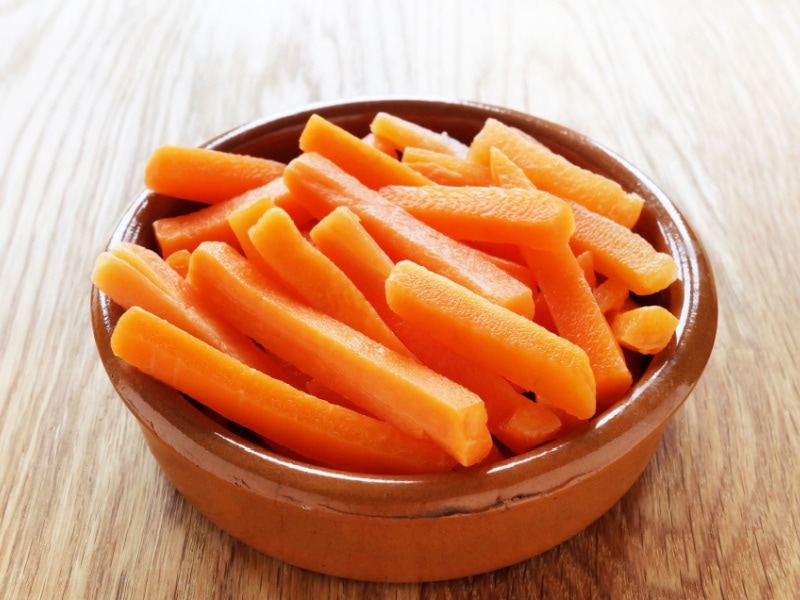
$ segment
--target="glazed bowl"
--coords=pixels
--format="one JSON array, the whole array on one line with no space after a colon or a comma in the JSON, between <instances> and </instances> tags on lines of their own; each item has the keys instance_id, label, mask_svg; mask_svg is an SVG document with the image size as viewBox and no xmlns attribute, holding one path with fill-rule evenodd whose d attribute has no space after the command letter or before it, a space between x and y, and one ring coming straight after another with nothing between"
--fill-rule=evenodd
<instances>
[{"instance_id":1,"label":"glazed bowl","mask_svg":"<svg viewBox=\"0 0 800 600\"><path fill-rule=\"evenodd\" d=\"M703 247L676 207L650 180L620 157L584 136L556 124L512 110L474 103L416 99L373 99L314 106L250 123L211 140L206 147L288 161L298 154L298 137L310 114L317 113L357 135L365 135L375 112L386 111L469 142L490 116L529 133L579 165L603 174L644 198L644 209L636 230L661 251L671 253L679 266L679 279L654 299L680 318L672 345L653 358L625 397L577 431L521 455L491 465L420 477L362 475L317 467L270 451L251 437L212 418L184 396L122 362L110 350L110 336L122 310L94 288L91 297L92 322L99 355L118 394L138 422L155 459L179 492L211 521L241 541L279 560L324 574L373 581L429 581L469 576L510 565L545 551L574 536L610 509L632 486L651 459L669 421L691 393L711 354L717 326L717 302L713 275ZM144 192L137 197L116 225L107 246L128 240L155 249L152 221L194 209L197 205Z\"/></svg>"}]
</instances>

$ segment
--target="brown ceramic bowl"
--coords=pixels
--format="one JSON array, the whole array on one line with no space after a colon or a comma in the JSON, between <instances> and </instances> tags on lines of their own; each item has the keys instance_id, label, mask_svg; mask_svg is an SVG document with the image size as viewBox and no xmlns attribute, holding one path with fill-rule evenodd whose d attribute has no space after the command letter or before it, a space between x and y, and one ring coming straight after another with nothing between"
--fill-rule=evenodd
<instances>
[{"instance_id":1,"label":"brown ceramic bowl","mask_svg":"<svg viewBox=\"0 0 800 600\"><path fill-rule=\"evenodd\" d=\"M332 575L374 581L418 581L448 579L485 572L513 564L547 550L580 532L613 506L637 480L656 449L666 425L691 392L708 361L717 329L717 301L713 277L704 249L678 210L652 182L622 159L591 140L565 128L519 112L474 103L405 99L379 99L318 106L253 122L210 141L208 147L288 161L298 153L297 139L306 120L314 111L361 136L377 111L388 111L469 142L489 116L526 131L582 166L602 173L645 198L645 207L637 230L662 251L672 254L680 268L679 280L656 299L680 318L675 342L652 360L641 377L622 400L591 422L588 427L518 457L486 467L427 476L367 476L316 467L276 454L213 420L177 392L127 366L112 354L108 341L121 310L94 288L91 300L94 333L101 359L116 390L138 421L154 456L176 488L204 515L233 536L267 554L297 566ZM150 225L155 219L193 209L193 204L144 193L135 199L114 230L108 246L124 240L155 247Z\"/></svg>"}]
</instances>

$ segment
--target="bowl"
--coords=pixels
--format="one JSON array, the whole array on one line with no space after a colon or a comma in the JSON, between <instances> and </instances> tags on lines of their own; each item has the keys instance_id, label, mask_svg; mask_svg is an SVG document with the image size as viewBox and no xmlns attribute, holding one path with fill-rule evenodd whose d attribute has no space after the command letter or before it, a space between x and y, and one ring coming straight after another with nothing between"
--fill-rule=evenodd
<instances>
[{"instance_id":1,"label":"bowl","mask_svg":"<svg viewBox=\"0 0 800 600\"><path fill-rule=\"evenodd\" d=\"M513 110L469 102L422 99L379 98L312 106L247 124L207 142L206 147L288 161L298 154L298 136L311 113L319 114L359 136L367 133L369 123L377 111L389 112L469 142L489 116L526 131L571 160L608 177L644 198L644 209L636 229L659 250L672 254L679 267L679 279L656 298L680 319L673 344L653 358L626 396L583 428L522 455L487 466L425 476L371 476L320 468L270 451L242 432L225 427L176 391L144 375L115 357L110 349L110 336L122 310L96 289L91 294L92 323L99 356L116 391L139 424L153 456L177 490L207 518L234 537L272 557L315 572L359 580L404 582L441 580L479 574L516 563L552 548L580 532L611 508L636 481L654 454L667 424L693 390L710 356L717 327L717 302L712 270L701 244L677 208L645 175L603 146L565 127ZM155 219L192 210L197 205L144 192L137 197L115 226L108 247L124 240L156 248L151 226Z\"/></svg>"}]
</instances>

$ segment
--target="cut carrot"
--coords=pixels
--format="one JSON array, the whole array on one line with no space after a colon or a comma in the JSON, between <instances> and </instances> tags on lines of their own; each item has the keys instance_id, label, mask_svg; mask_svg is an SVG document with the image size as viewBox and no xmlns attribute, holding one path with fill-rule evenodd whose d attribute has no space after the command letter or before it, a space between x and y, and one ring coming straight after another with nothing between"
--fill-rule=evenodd
<instances>
[{"instance_id":1,"label":"cut carrot","mask_svg":"<svg viewBox=\"0 0 800 600\"><path fill-rule=\"evenodd\" d=\"M181 277L185 277L188 271L188 266L191 254L189 251L184 249L185 250L179 250L169 255L166 259L167 264L175 270Z\"/></svg>"},{"instance_id":2,"label":"cut carrot","mask_svg":"<svg viewBox=\"0 0 800 600\"><path fill-rule=\"evenodd\" d=\"M105 294L124 309L139 306L174 324L242 362L275 377L294 384L300 383L300 379L293 372L286 369L206 305L183 278L170 268L158 254L140 246L128 243L121 243L107 252L103 253L98 257L92 276L93 283Z\"/></svg>"},{"instance_id":3,"label":"cut carrot","mask_svg":"<svg viewBox=\"0 0 800 600\"><path fill-rule=\"evenodd\" d=\"M495 119L490 118L471 143L468 158L479 164L490 165L490 149L495 146L523 170L527 177L537 188L574 201L629 228L633 227L639 217L643 204L642 198L633 193L626 193L619 184L603 176L579 167L560 155L554 152L530 136Z\"/></svg>"},{"instance_id":4,"label":"cut carrot","mask_svg":"<svg viewBox=\"0 0 800 600\"><path fill-rule=\"evenodd\" d=\"M596 274L595 272L593 255L591 251L586 250L576 255L576 259L584 274L586 280L593 291L597 284Z\"/></svg>"},{"instance_id":5,"label":"cut carrot","mask_svg":"<svg viewBox=\"0 0 800 600\"><path fill-rule=\"evenodd\" d=\"M284 164L273 160L201 148L194 148L175 146L162 146L154 151L147 162L145 170L145 185L155 193L208 204L213 204L227 200L264 185L279 177L283 173Z\"/></svg>"},{"instance_id":6,"label":"cut carrot","mask_svg":"<svg viewBox=\"0 0 800 600\"><path fill-rule=\"evenodd\" d=\"M442 185L468 186L488 186L492 184L491 174L486 166L468 161L464 158L454 156L421 148L408 147L404 150L401 161L419 172L435 183ZM439 174L438 169L442 169L442 175ZM432 176L425 174L429 172Z\"/></svg>"},{"instance_id":7,"label":"cut carrot","mask_svg":"<svg viewBox=\"0 0 800 600\"><path fill-rule=\"evenodd\" d=\"M237 239L228 222L228 217L233 213L252 204L265 197L272 197L278 185L282 185L279 179L232 198L183 215L159 219L153 222L153 229L163 257L167 257L179 250L193 251L202 241L223 241L241 250Z\"/></svg>"},{"instance_id":8,"label":"cut carrot","mask_svg":"<svg viewBox=\"0 0 800 600\"><path fill-rule=\"evenodd\" d=\"M429 441L415 438L386 423L317 398L249 367L167 322L139 308L133 308L121 316L111 337L111 347L116 355L147 374L184 393L228 419L311 460L338 469L367 473L400 474L447 471L454 467L454 460Z\"/></svg>"},{"instance_id":9,"label":"cut carrot","mask_svg":"<svg viewBox=\"0 0 800 600\"><path fill-rule=\"evenodd\" d=\"M388 186L380 190L381 195L439 231L455 239L461 240L524 244L531 247L549 248L561 245L569 241L575 226L570 207L561 199L545 192L493 187L460 187L426 186L420 187Z\"/></svg>"},{"instance_id":10,"label":"cut carrot","mask_svg":"<svg viewBox=\"0 0 800 600\"><path fill-rule=\"evenodd\" d=\"M493 182L496 186L506 188L537 189L527 176L523 170L506 156L503 152L492 145L489 152L489 162L490 172Z\"/></svg>"},{"instance_id":11,"label":"cut carrot","mask_svg":"<svg viewBox=\"0 0 800 600\"><path fill-rule=\"evenodd\" d=\"M461 284L491 301L530 318L533 314L533 300L531 290L471 248L448 237L420 221L376 192L368 189L327 159L314 153L305 153L288 164L284 178L289 189L317 218L321 218L338 206L347 206L358 215L364 227L393 260L410 259Z\"/></svg>"},{"instance_id":12,"label":"cut carrot","mask_svg":"<svg viewBox=\"0 0 800 600\"><path fill-rule=\"evenodd\" d=\"M608 277L593 290L593 294L600 310L604 315L610 311L622 309L624 301L629 298L629 289L627 285L617 278L612 277Z\"/></svg>"},{"instance_id":13,"label":"cut carrot","mask_svg":"<svg viewBox=\"0 0 800 600\"><path fill-rule=\"evenodd\" d=\"M652 306L642 306L626 310L616 311L609 315L610 326L617 340L624 347L646 355L655 354L664 349L672 339L679 321L677 317L662 306L654 305Z\"/></svg>"},{"instance_id":14,"label":"cut carrot","mask_svg":"<svg viewBox=\"0 0 800 600\"><path fill-rule=\"evenodd\" d=\"M626 365L623 354L595 300L581 268L568 246L564 245L560 250L544 251L524 247L523 251L532 269L541 293L544 297L559 335L582 348L587 354L595 377L598 406L603 408L620 398L632 383L632 376ZM549 401L557 401L548 393L543 396Z\"/></svg>"},{"instance_id":15,"label":"cut carrot","mask_svg":"<svg viewBox=\"0 0 800 600\"><path fill-rule=\"evenodd\" d=\"M387 301L391 309L455 352L500 375L522 388L558 401L562 409L581 418L588 418L595 413L595 380L586 352L575 344L548 331L531 321L493 304L453 282L409 261L396 263L386 284Z\"/></svg>"},{"instance_id":16,"label":"cut carrot","mask_svg":"<svg viewBox=\"0 0 800 600\"><path fill-rule=\"evenodd\" d=\"M671 255L656 251L648 241L634 232L616 223L573 202L569 202L575 219L575 232L570 244L574 251L578 253L590 250L594 258L596 270L604 275L617 278L624 282L635 294L648 295L666 288L676 279L678 272L677 266Z\"/></svg>"},{"instance_id":17,"label":"cut carrot","mask_svg":"<svg viewBox=\"0 0 800 600\"><path fill-rule=\"evenodd\" d=\"M249 236L255 248L261 256L279 275L282 279L313 307L346 324L393 350L411 356L408 351L393 333L360 291L334 263L305 238L285 211L276 207L266 211L249 231Z\"/></svg>"},{"instance_id":18,"label":"cut carrot","mask_svg":"<svg viewBox=\"0 0 800 600\"><path fill-rule=\"evenodd\" d=\"M365 143L376 148L378 150L386 154L394 159L398 159L399 158L397 150L393 144L387 139L372 133L365 135L362 139Z\"/></svg>"},{"instance_id":19,"label":"cut carrot","mask_svg":"<svg viewBox=\"0 0 800 600\"><path fill-rule=\"evenodd\" d=\"M372 146L338 126L318 115L312 115L307 122L301 134L299 142L301 150L320 154L336 164L343 170L357 179L366 186L373 189L378 189L387 185L428 185L432 182L411 169L406 165Z\"/></svg>"},{"instance_id":20,"label":"cut carrot","mask_svg":"<svg viewBox=\"0 0 800 600\"><path fill-rule=\"evenodd\" d=\"M305 207L292 196L281 177L273 182L272 194L272 199L275 205L286 211L298 227L302 227L307 225L314 219Z\"/></svg>"},{"instance_id":21,"label":"cut carrot","mask_svg":"<svg viewBox=\"0 0 800 600\"><path fill-rule=\"evenodd\" d=\"M203 244L193 253L188 278L206 297L240 329L267 349L315 379L325 382L330 388L371 413L414 435L425 436L444 449L463 465L476 464L489 453L492 442L486 424L487 416L484 404L477 395L408 357L393 351L355 330L285 295L244 258L225 244L209 242Z\"/></svg>"},{"instance_id":22,"label":"cut carrot","mask_svg":"<svg viewBox=\"0 0 800 600\"><path fill-rule=\"evenodd\" d=\"M444 133L439 133L389 113L379 111L369 126L372 133L391 142L398 151L403 152L409 147L421 148L457 157L465 158L468 146Z\"/></svg>"}]
</instances>

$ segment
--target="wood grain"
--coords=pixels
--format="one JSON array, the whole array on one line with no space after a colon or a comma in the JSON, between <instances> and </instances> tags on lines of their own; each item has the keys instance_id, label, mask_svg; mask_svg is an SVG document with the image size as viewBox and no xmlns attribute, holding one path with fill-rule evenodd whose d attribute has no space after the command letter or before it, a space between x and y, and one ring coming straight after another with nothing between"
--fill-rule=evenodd
<instances>
[{"instance_id":1,"label":"wood grain","mask_svg":"<svg viewBox=\"0 0 800 600\"><path fill-rule=\"evenodd\" d=\"M800 381L798 374L800 294L800 170L796 159L800 143L800 4L786 0L617 1L604 3L497 1L375 3L341 0L266 3L238 0L200 2L5 0L0 5L0 316L0 598L792 598L800 587ZM612 510L578 536L544 555L499 571L462 580L416 585L380 585L334 579L298 569L256 553L212 526L179 496L158 470L133 419L119 402L97 359L89 322L89 272L117 217L141 187L142 166L152 148L163 143L197 144L248 120L318 101L384 94L465 98L524 110L584 132L625 156L664 188L694 225L715 266L720 302L720 324L715 350L703 380L671 424L653 461L635 487Z\"/></svg>"}]
</instances>

